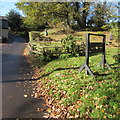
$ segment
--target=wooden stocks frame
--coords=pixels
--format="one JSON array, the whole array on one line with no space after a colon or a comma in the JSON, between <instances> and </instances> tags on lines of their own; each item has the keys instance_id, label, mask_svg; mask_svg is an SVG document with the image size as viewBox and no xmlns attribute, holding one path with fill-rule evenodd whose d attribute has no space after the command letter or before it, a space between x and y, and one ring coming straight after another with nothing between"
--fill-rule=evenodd
<instances>
[{"instance_id":1,"label":"wooden stocks frame","mask_svg":"<svg viewBox=\"0 0 120 120\"><path fill-rule=\"evenodd\" d=\"M112 69L111 68L107 62L106 59L105 47L106 41L106 35L98 34L87 33L86 36L86 46L85 55L86 59L84 64L80 67L79 72L81 72L85 67L85 73L88 74L88 72L91 76L95 76L94 75L91 69L90 70L89 62L90 52L92 52L92 50L90 51L91 48L96 46L97 48L97 46L103 49L101 49L102 55L102 60L101 60L99 65L103 66L102 67L103 70L105 68L105 64L108 68L108 69ZM100 43L96 42L93 42L95 43L90 42L90 35L101 36L103 37L103 42L98 42ZM97 49L96 50L97 52Z\"/></svg>"}]
</instances>

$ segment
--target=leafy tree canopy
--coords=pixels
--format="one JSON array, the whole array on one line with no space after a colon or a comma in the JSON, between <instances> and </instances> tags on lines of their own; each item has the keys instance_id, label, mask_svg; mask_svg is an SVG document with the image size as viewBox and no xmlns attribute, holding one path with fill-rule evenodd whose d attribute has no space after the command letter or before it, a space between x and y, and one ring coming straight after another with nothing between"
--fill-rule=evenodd
<instances>
[{"instance_id":1,"label":"leafy tree canopy","mask_svg":"<svg viewBox=\"0 0 120 120\"><path fill-rule=\"evenodd\" d=\"M22 21L21 16L18 11L17 13L16 11L12 9L12 11L11 9L7 15L6 13L7 20L8 18L8 23L10 28L13 32L17 31L21 31L22 30L22 26L23 22Z\"/></svg>"},{"instance_id":2,"label":"leafy tree canopy","mask_svg":"<svg viewBox=\"0 0 120 120\"><path fill-rule=\"evenodd\" d=\"M113 16L115 11L112 6L112 3L104 2L96 2L98 3L92 2L86 2L83 0L79 1L81 2L19 2L16 4L17 8L18 8L23 11L23 13L27 16L23 18L25 24L30 28L38 29L42 27L52 26L52 27L58 24L59 23L66 23L69 27L73 27L76 26L81 29L83 29L87 27L96 27L100 28L101 27L107 23L109 23L110 19L115 16Z\"/></svg>"}]
</instances>

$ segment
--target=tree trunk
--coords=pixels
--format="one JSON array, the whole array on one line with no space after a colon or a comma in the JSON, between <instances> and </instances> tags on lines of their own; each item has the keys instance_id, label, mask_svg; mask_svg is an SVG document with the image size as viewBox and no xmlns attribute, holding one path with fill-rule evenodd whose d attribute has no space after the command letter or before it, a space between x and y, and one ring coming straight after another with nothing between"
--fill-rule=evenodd
<instances>
[{"instance_id":1,"label":"tree trunk","mask_svg":"<svg viewBox=\"0 0 120 120\"><path fill-rule=\"evenodd\" d=\"M84 9L82 13L82 28L86 28L87 19L88 13L88 8L90 4L89 2L83 2L83 7Z\"/></svg>"}]
</instances>

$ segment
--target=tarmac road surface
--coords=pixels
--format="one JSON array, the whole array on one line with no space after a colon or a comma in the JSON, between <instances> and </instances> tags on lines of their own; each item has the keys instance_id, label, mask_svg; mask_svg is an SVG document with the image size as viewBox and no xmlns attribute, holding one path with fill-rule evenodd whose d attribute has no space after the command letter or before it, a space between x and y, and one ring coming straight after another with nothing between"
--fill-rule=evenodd
<instances>
[{"instance_id":1,"label":"tarmac road surface","mask_svg":"<svg viewBox=\"0 0 120 120\"><path fill-rule=\"evenodd\" d=\"M27 44L23 38L16 36L12 36L13 40L13 42L11 43L2 44L2 83L0 83L0 87L2 87L2 118L42 118L45 112L46 111L38 111L37 108L44 109L45 109L48 107L41 105L44 104L44 100L42 99L38 99L31 97L32 89L32 82L28 80L31 79L32 79L32 75L33 73L30 68L30 66L26 61L25 57L23 56L23 52Z\"/></svg>"}]
</instances>

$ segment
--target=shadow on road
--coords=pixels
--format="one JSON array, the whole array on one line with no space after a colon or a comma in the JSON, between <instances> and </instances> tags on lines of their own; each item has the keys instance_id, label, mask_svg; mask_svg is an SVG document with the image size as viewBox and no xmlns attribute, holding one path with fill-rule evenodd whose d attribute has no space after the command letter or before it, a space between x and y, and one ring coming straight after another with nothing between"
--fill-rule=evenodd
<instances>
[{"instance_id":1,"label":"shadow on road","mask_svg":"<svg viewBox=\"0 0 120 120\"><path fill-rule=\"evenodd\" d=\"M14 82L18 82L31 81L36 81L44 77L48 76L53 73L53 72L62 70L75 69L79 69L79 67L74 67L76 68L73 67L71 68L58 68L46 74L44 74L36 79L25 79L11 80L10 81L8 80L2 81L2 83L10 82L8 83Z\"/></svg>"},{"instance_id":2,"label":"shadow on road","mask_svg":"<svg viewBox=\"0 0 120 120\"><path fill-rule=\"evenodd\" d=\"M21 70L20 68L22 65L22 72L21 74L29 74L32 69L30 67L29 63L27 63L25 57L20 55L7 54L3 54L2 56L3 66L2 70L3 72L3 79L4 77L4 76L13 74L11 75L13 75L17 74L15 75L20 76L20 70ZM44 77L48 76L54 72L56 71L65 70L74 69L78 69L81 67L72 67L70 68L58 68L48 73L44 74L39 77L35 79L32 79L32 76L34 75L27 76L25 75L24 77L26 76L26 78L22 79L24 78L19 79L20 78L14 78L14 80L12 79L10 80L5 77L6 78L1 81L0 82L5 83L19 82L30 81L36 81ZM106 76L110 74L105 74L93 73L97 76ZM117 69L117 67L114 67L114 66L118 63L114 63L116 64L112 64L109 66L113 66L113 70L114 69ZM23 62L16 61L19 59L21 61ZM9 69L9 71L6 70Z\"/></svg>"},{"instance_id":3,"label":"shadow on road","mask_svg":"<svg viewBox=\"0 0 120 120\"><path fill-rule=\"evenodd\" d=\"M9 41L6 43L15 43L13 42L20 43L27 43L28 42L27 38L25 38L15 35L9 35Z\"/></svg>"},{"instance_id":4,"label":"shadow on road","mask_svg":"<svg viewBox=\"0 0 120 120\"><path fill-rule=\"evenodd\" d=\"M44 74L41 76L35 79L24 79L12 80L8 81L10 80L7 80L1 82L4 83L8 82L9 83L14 82L18 82L31 81L36 81L43 78L44 77L48 76L54 72L57 71L64 70L75 69L79 69L81 67L73 67L69 68L58 68L46 74ZM106 74L104 74L94 73L95 76L106 76L111 74L112 73ZM115 68L114 67L114 69L115 69Z\"/></svg>"}]
</instances>

